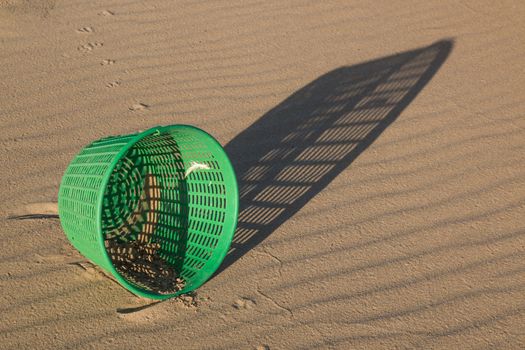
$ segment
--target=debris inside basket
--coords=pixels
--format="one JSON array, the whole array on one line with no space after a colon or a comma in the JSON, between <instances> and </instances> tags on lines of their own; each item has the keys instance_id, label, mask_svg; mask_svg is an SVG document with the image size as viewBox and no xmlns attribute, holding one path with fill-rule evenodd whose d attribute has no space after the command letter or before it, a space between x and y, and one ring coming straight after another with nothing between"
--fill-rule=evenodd
<instances>
[{"instance_id":1,"label":"debris inside basket","mask_svg":"<svg viewBox=\"0 0 525 350\"><path fill-rule=\"evenodd\" d=\"M159 256L158 250L161 246L157 243L146 243L138 240L127 242L120 242L116 240L105 240L106 249L117 271L129 281L159 294L170 294L175 293L183 289L184 285L184 281L179 277L174 268L169 265Z\"/></svg>"},{"instance_id":2,"label":"debris inside basket","mask_svg":"<svg viewBox=\"0 0 525 350\"><path fill-rule=\"evenodd\" d=\"M154 175L150 174L145 178L143 190L137 209L124 224L106 235L105 246L115 268L127 280L150 291L160 294L172 294L184 289L184 281L177 273L174 268L159 255L160 245L153 237L159 220L158 214L160 199L160 188L157 179ZM135 231L139 231L138 235L133 235Z\"/></svg>"}]
</instances>

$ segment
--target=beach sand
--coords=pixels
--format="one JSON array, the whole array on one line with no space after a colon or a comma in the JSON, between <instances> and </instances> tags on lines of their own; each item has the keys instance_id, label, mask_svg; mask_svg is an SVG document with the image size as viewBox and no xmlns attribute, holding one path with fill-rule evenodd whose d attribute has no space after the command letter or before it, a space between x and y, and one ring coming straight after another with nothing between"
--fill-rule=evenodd
<instances>
[{"instance_id":1,"label":"beach sand","mask_svg":"<svg viewBox=\"0 0 525 350\"><path fill-rule=\"evenodd\" d=\"M0 210L0 349L72 348L269 349L387 349L398 348L525 349L525 1L373 1L202 1L192 0L108 1L0 0L0 165L4 203ZM219 273L193 295L144 307L151 301L135 297L88 262L67 242L56 213L57 194L62 174L74 155L93 140L169 124L192 124L213 134L227 150L237 171L241 193L239 227L232 248Z\"/></svg>"}]
</instances>

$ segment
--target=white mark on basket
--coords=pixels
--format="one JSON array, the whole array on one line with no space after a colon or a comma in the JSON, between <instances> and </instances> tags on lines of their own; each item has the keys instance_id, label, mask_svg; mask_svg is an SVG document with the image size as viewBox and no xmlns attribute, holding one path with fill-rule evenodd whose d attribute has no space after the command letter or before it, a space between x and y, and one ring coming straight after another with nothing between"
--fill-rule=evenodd
<instances>
[{"instance_id":1,"label":"white mark on basket","mask_svg":"<svg viewBox=\"0 0 525 350\"><path fill-rule=\"evenodd\" d=\"M189 163L191 164L189 168L186 170L184 178L187 178L190 174L191 173L197 170L209 170L210 168L210 166L206 164L194 162Z\"/></svg>"}]
</instances>

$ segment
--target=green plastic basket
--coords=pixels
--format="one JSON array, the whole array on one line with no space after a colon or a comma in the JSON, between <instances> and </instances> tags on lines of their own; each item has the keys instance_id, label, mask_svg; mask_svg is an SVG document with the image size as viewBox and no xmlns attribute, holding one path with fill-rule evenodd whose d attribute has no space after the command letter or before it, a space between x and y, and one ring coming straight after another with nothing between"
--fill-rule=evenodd
<instances>
[{"instance_id":1,"label":"green plastic basket","mask_svg":"<svg viewBox=\"0 0 525 350\"><path fill-rule=\"evenodd\" d=\"M62 178L58 199L60 221L68 239L83 255L112 275L126 288L137 295L154 299L165 299L189 292L201 286L217 269L228 252L237 223L238 209L238 188L233 168L224 150L216 140L204 131L188 125L174 125L154 128L136 134L109 137L94 142L86 147L73 159ZM164 283L171 283L175 275L180 277L182 281L176 290Z\"/></svg>"}]
</instances>

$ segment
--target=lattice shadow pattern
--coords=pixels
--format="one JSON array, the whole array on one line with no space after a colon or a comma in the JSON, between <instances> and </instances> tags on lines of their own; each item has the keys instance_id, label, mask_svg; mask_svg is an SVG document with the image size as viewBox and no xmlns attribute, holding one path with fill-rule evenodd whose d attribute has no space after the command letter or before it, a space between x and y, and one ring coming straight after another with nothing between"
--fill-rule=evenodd
<instances>
[{"instance_id":1,"label":"lattice shadow pattern","mask_svg":"<svg viewBox=\"0 0 525 350\"><path fill-rule=\"evenodd\" d=\"M392 123L430 80L448 57L453 45L451 40L443 40L429 46L357 65L339 68L324 75L302 88L263 116L224 147L233 161L238 176L240 188L240 212L238 226L231 249L221 269L224 269L262 241L278 227L293 215L343 171Z\"/></svg>"}]
</instances>

